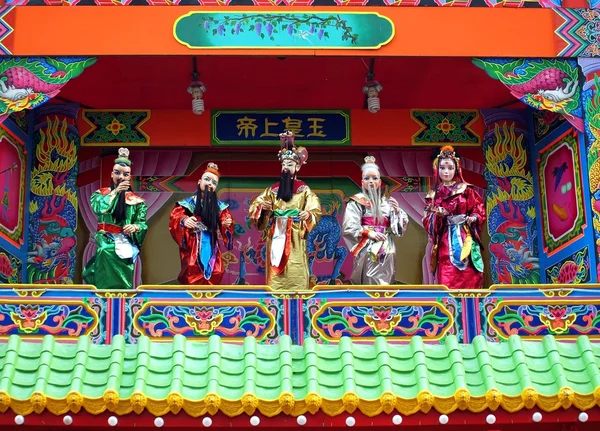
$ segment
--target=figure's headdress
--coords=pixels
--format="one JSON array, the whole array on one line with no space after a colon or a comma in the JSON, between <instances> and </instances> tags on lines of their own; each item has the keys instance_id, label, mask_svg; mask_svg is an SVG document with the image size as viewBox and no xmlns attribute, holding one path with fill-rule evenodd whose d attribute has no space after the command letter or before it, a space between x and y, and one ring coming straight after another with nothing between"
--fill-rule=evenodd
<instances>
[{"instance_id":1,"label":"figure's headdress","mask_svg":"<svg viewBox=\"0 0 600 431\"><path fill-rule=\"evenodd\" d=\"M380 171L379 167L376 163L376 158L373 156L366 156L364 159L365 163L361 166L361 171L364 172L367 170L372 169L376 169L374 170Z\"/></svg>"},{"instance_id":2,"label":"figure's headdress","mask_svg":"<svg viewBox=\"0 0 600 431\"><path fill-rule=\"evenodd\" d=\"M218 169L218 165L212 162L209 162L205 171L213 174L217 176L217 178L220 178L220 174Z\"/></svg>"},{"instance_id":3,"label":"figure's headdress","mask_svg":"<svg viewBox=\"0 0 600 431\"><path fill-rule=\"evenodd\" d=\"M440 160L449 159L454 162L456 169L455 176L459 181L464 182L464 181L460 164L460 159L452 146L448 145L447 146L443 146L438 154L434 159L433 164L433 171L435 182L438 183L439 181L439 175L438 168Z\"/></svg>"},{"instance_id":4,"label":"figure's headdress","mask_svg":"<svg viewBox=\"0 0 600 431\"><path fill-rule=\"evenodd\" d=\"M457 163L458 163L460 159L456 154L455 150L452 146L446 145L448 146L443 146L440 150L439 154L437 155L437 159L448 159L448 158L452 159Z\"/></svg>"},{"instance_id":5,"label":"figure's headdress","mask_svg":"<svg viewBox=\"0 0 600 431\"><path fill-rule=\"evenodd\" d=\"M130 151L126 148L119 148L118 153L119 157L114 160L115 164L124 164L128 166L131 166L131 161L129 158Z\"/></svg>"},{"instance_id":6,"label":"figure's headdress","mask_svg":"<svg viewBox=\"0 0 600 431\"><path fill-rule=\"evenodd\" d=\"M298 165L298 169L303 165L307 163L308 155L308 151L303 147L294 147L294 136L292 132L288 130L280 134L281 144L281 149L278 154L278 158L281 163L285 160L293 160Z\"/></svg>"}]
</instances>

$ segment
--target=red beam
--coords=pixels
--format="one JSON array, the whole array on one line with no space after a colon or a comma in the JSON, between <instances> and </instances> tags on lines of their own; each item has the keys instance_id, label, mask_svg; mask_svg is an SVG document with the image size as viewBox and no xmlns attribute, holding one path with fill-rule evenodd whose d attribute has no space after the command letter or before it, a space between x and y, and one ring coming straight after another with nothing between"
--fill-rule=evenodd
<instances>
[{"instance_id":1,"label":"red beam","mask_svg":"<svg viewBox=\"0 0 600 431\"><path fill-rule=\"evenodd\" d=\"M419 413L401 418L401 429L425 426L450 431L462 431L466 428L479 431L499 431L503 430L518 431L561 431L566 424L577 425L577 431L594 431L599 429L600 417L600 409L597 407L586 412L587 422L580 421L580 411L574 408L547 413L535 408L531 410L523 410L512 414L502 410L475 413L459 411L447 415L449 421L445 424L440 423L440 414L432 410L427 414ZM170 413L162 417L163 429L187 428L194 429L208 428L213 429L228 429L232 428L245 429L276 428L308 429L323 428L349 429L348 418L354 418L353 428L399 428L393 421L397 413L378 415L374 417L368 417L357 411L351 414L346 413L333 417L328 416L321 412L314 415L305 413L306 423L300 426L297 418L282 414L269 418L257 413L250 416L245 414L231 418L219 413L213 416L202 416L195 418L188 415L182 410L179 414L174 415ZM0 414L0 426L2 430L42 429L46 430L91 429L111 429L109 419L112 415L118 419L117 429L158 429L155 423L156 417L146 412L121 416L108 412L95 416L83 411L77 414L69 413L73 423L67 427L64 421L65 415L56 416L46 411L41 414L25 415L23 425L15 425L15 413L8 411ZM539 411L542 415L541 422L534 422L533 415ZM251 426L251 416L255 416L259 419L259 425ZM489 415L494 415L495 420L494 424L488 424L487 419ZM210 417L210 425L203 420Z\"/></svg>"}]
</instances>

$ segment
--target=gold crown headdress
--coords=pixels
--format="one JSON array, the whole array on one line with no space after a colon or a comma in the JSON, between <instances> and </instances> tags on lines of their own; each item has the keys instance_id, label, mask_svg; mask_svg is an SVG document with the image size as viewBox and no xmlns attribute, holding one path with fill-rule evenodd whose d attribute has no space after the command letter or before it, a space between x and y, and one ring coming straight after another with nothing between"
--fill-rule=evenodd
<instances>
[{"instance_id":1,"label":"gold crown headdress","mask_svg":"<svg viewBox=\"0 0 600 431\"><path fill-rule=\"evenodd\" d=\"M459 161L459 157L457 156L455 151L453 147L449 145L445 146L443 146L440 150L439 154L437 156L438 159L445 159L450 158Z\"/></svg>"},{"instance_id":2,"label":"gold crown headdress","mask_svg":"<svg viewBox=\"0 0 600 431\"><path fill-rule=\"evenodd\" d=\"M297 163L299 167L307 163L308 155L308 151L303 147L294 147L294 137L293 132L287 130L280 134L281 145L281 149L278 153L278 158L281 163L285 160L292 160Z\"/></svg>"},{"instance_id":3,"label":"gold crown headdress","mask_svg":"<svg viewBox=\"0 0 600 431\"><path fill-rule=\"evenodd\" d=\"M213 174L220 178L220 173L218 169L218 165L212 162L209 162L205 171Z\"/></svg>"},{"instance_id":4,"label":"gold crown headdress","mask_svg":"<svg viewBox=\"0 0 600 431\"><path fill-rule=\"evenodd\" d=\"M131 166L131 160L129 159L129 155L130 153L128 149L123 147L118 149L118 155L119 157L114 160L115 164L124 164L128 166Z\"/></svg>"}]
</instances>

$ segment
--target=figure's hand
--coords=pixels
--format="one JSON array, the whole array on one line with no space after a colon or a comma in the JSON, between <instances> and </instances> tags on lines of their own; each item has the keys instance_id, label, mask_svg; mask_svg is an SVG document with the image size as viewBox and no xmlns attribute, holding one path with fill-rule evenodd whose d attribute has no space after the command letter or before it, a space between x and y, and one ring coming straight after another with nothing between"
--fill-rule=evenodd
<instances>
[{"instance_id":1,"label":"figure's hand","mask_svg":"<svg viewBox=\"0 0 600 431\"><path fill-rule=\"evenodd\" d=\"M272 202L270 201L264 201L261 205L261 210L266 211L272 211Z\"/></svg>"},{"instance_id":2,"label":"figure's hand","mask_svg":"<svg viewBox=\"0 0 600 431\"><path fill-rule=\"evenodd\" d=\"M123 232L128 235L130 235L138 231L138 226L133 224L128 224L123 227Z\"/></svg>"},{"instance_id":3,"label":"figure's hand","mask_svg":"<svg viewBox=\"0 0 600 431\"><path fill-rule=\"evenodd\" d=\"M370 231L368 235L368 236L371 240L378 241L383 241L387 239L386 235L385 234L373 231Z\"/></svg>"},{"instance_id":4,"label":"figure's hand","mask_svg":"<svg viewBox=\"0 0 600 431\"><path fill-rule=\"evenodd\" d=\"M390 196L389 201L392 208L395 213L399 213L400 212L400 208L398 203L396 199Z\"/></svg>"},{"instance_id":5,"label":"figure's hand","mask_svg":"<svg viewBox=\"0 0 600 431\"><path fill-rule=\"evenodd\" d=\"M197 226L197 221L196 217L192 216L193 217L189 217L184 220L184 226L189 229L196 229L198 225Z\"/></svg>"},{"instance_id":6,"label":"figure's hand","mask_svg":"<svg viewBox=\"0 0 600 431\"><path fill-rule=\"evenodd\" d=\"M310 214L308 211L301 211L299 214L299 216L300 220L305 221L309 220Z\"/></svg>"},{"instance_id":7,"label":"figure's hand","mask_svg":"<svg viewBox=\"0 0 600 431\"><path fill-rule=\"evenodd\" d=\"M478 219L474 216L470 216L466 218L466 220L467 224L471 225L475 223L477 220Z\"/></svg>"},{"instance_id":8,"label":"figure's hand","mask_svg":"<svg viewBox=\"0 0 600 431\"><path fill-rule=\"evenodd\" d=\"M227 217L222 223L222 226L226 228L230 227L231 226L233 222L231 218Z\"/></svg>"},{"instance_id":9,"label":"figure's hand","mask_svg":"<svg viewBox=\"0 0 600 431\"><path fill-rule=\"evenodd\" d=\"M116 188L117 193L118 192L126 191L128 190L130 186L130 182L128 181L122 181L121 184L120 182Z\"/></svg>"},{"instance_id":10,"label":"figure's hand","mask_svg":"<svg viewBox=\"0 0 600 431\"><path fill-rule=\"evenodd\" d=\"M441 207L438 207L437 209L436 207L435 214L442 216L446 216L449 215L449 212L445 209Z\"/></svg>"}]
</instances>

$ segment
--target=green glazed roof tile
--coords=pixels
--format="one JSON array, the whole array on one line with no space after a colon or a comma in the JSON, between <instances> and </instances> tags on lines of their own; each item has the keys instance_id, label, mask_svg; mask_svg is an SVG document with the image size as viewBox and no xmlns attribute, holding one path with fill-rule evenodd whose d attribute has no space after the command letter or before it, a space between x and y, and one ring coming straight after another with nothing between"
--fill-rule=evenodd
<instances>
[{"instance_id":1,"label":"green glazed roof tile","mask_svg":"<svg viewBox=\"0 0 600 431\"><path fill-rule=\"evenodd\" d=\"M536 404L543 410L550 411L572 405L585 410L596 405L594 392L600 393L600 346L583 336L575 343L559 343L551 336L535 342L512 336L507 343L494 344L478 336L471 345L460 345L454 337L448 337L443 345L429 345L416 336L407 345L391 345L383 338L378 338L373 345L355 344L345 337L338 345L320 345L308 339L304 346L293 346L289 338L283 336L278 345L261 345L249 337L241 344L227 343L214 336L205 343L189 341L178 335L169 343L152 342L144 337L135 345L126 345L122 337L115 337L111 346L92 345L88 338L81 338L77 344L60 344L48 335L39 343L25 341L13 335L6 344L0 344L0 406L9 406L21 415L48 409L56 415L85 408L94 415L106 409L122 414L146 409L157 415L184 410L195 416L220 411L232 416L257 410L270 415L281 413L297 415L321 409L331 416L358 408L370 417L393 408L406 415L435 408L441 413L448 413L458 408L476 411L500 407L512 412Z\"/></svg>"}]
</instances>

